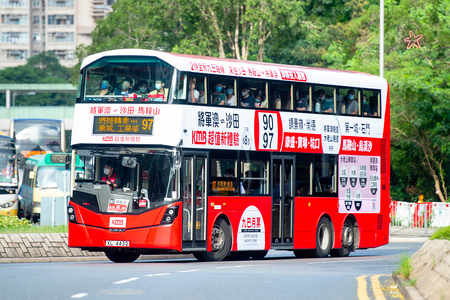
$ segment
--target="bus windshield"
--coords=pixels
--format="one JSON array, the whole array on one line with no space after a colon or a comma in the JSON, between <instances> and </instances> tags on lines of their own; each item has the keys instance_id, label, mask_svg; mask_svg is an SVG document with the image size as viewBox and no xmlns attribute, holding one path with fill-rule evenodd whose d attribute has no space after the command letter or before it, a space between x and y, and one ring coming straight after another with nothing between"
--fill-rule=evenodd
<instances>
[{"instance_id":1,"label":"bus windshield","mask_svg":"<svg viewBox=\"0 0 450 300\"><path fill-rule=\"evenodd\" d=\"M16 157L15 150L1 149L0 147L0 187L17 187L18 181L16 166Z\"/></svg>"},{"instance_id":2,"label":"bus windshield","mask_svg":"<svg viewBox=\"0 0 450 300\"><path fill-rule=\"evenodd\" d=\"M117 57L105 57L93 63L85 69L84 96L82 100L90 102L125 101L161 102L163 103L168 101L173 71L174 68L158 58L154 57L134 57L121 56Z\"/></svg>"},{"instance_id":3,"label":"bus windshield","mask_svg":"<svg viewBox=\"0 0 450 300\"><path fill-rule=\"evenodd\" d=\"M19 153L22 153L26 158L32 155L41 154L48 152L62 152L61 143L61 121L56 122L49 120L15 120L14 127L14 135Z\"/></svg>"},{"instance_id":4,"label":"bus windshield","mask_svg":"<svg viewBox=\"0 0 450 300\"><path fill-rule=\"evenodd\" d=\"M57 178L64 175L61 174L66 170L63 166L59 167L54 167L50 166L48 167L39 167L38 170L37 174L36 187L43 188L57 188Z\"/></svg>"},{"instance_id":5,"label":"bus windshield","mask_svg":"<svg viewBox=\"0 0 450 300\"><path fill-rule=\"evenodd\" d=\"M136 193L139 197L147 199L152 204L162 203L160 202L171 199L178 189L176 186L178 174L176 166L178 157L172 152L165 150L156 150L122 149L115 151L110 148L103 150L97 148L94 150L79 150L78 153L84 162L89 161L93 166L86 165L86 173L82 182L90 181L96 184L104 184L109 180L113 181L117 186L113 191ZM94 170L92 173L88 170Z\"/></svg>"}]
</instances>

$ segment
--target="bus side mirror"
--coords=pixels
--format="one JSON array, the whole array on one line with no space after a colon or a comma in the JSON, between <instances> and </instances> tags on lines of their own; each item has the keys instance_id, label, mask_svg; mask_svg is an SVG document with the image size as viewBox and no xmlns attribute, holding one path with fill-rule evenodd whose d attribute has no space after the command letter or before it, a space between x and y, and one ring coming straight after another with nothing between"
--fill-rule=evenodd
<instances>
[{"instance_id":1,"label":"bus side mirror","mask_svg":"<svg viewBox=\"0 0 450 300\"><path fill-rule=\"evenodd\" d=\"M67 155L65 158L65 168L66 170L70 169L71 157L71 155Z\"/></svg>"},{"instance_id":2,"label":"bus side mirror","mask_svg":"<svg viewBox=\"0 0 450 300\"><path fill-rule=\"evenodd\" d=\"M137 159L134 157L126 157L126 156L122 158L122 166L130 168L135 168L137 164Z\"/></svg>"}]
</instances>

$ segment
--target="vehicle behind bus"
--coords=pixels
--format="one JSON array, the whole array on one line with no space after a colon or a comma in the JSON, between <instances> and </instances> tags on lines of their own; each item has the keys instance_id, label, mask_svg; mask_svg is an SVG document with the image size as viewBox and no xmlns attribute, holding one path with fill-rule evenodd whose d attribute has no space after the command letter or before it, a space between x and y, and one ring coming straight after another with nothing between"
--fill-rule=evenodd
<instances>
[{"instance_id":1,"label":"vehicle behind bus","mask_svg":"<svg viewBox=\"0 0 450 300\"><path fill-rule=\"evenodd\" d=\"M21 188L20 187L21 208L25 217L36 222L40 219L42 198L45 197L65 197L64 193L58 187L58 179L64 176L63 173L66 169L66 162L67 154L63 153L49 153L42 155L35 155L27 159L25 165L24 176ZM76 162L76 171L83 172L84 166L78 156Z\"/></svg>"},{"instance_id":2,"label":"vehicle behind bus","mask_svg":"<svg viewBox=\"0 0 450 300\"><path fill-rule=\"evenodd\" d=\"M18 187L18 175L17 168L18 164L14 140L10 137L1 135L0 138L0 215L18 216L18 197L17 193Z\"/></svg>"},{"instance_id":3,"label":"vehicle behind bus","mask_svg":"<svg viewBox=\"0 0 450 300\"><path fill-rule=\"evenodd\" d=\"M39 155L49 153L65 152L65 128L64 121L53 119L31 119L26 118L22 119L11 119L9 136L15 139L19 161L19 178L21 182L23 179L23 173L26 160L33 155ZM19 181L19 188L21 184Z\"/></svg>"}]
</instances>

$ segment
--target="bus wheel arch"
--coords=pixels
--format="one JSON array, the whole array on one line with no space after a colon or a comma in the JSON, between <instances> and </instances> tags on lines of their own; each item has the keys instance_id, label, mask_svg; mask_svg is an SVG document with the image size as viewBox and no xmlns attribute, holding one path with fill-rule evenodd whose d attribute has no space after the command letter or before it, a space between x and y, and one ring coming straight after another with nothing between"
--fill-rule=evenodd
<instances>
[{"instance_id":1,"label":"bus wheel arch","mask_svg":"<svg viewBox=\"0 0 450 300\"><path fill-rule=\"evenodd\" d=\"M232 232L230 224L228 219L224 216L219 216L216 220L213 227L211 231L211 235L207 238L207 242L211 242L211 251L199 252L194 252L193 254L196 259L200 261L220 261L226 258L229 254L231 250L232 242Z\"/></svg>"},{"instance_id":2,"label":"bus wheel arch","mask_svg":"<svg viewBox=\"0 0 450 300\"><path fill-rule=\"evenodd\" d=\"M327 215L323 215L320 219L317 226L316 233L316 249L312 251L314 251L314 256L319 258L326 257L330 254L334 241L334 232L332 223L331 218Z\"/></svg>"}]
</instances>

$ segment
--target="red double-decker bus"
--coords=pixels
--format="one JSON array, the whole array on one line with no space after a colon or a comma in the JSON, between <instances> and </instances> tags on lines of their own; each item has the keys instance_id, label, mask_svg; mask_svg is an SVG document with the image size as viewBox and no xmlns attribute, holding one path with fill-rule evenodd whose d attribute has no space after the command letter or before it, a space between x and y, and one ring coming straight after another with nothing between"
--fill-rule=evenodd
<instances>
[{"instance_id":1,"label":"red double-decker bus","mask_svg":"<svg viewBox=\"0 0 450 300\"><path fill-rule=\"evenodd\" d=\"M263 258L269 249L292 250L296 256L347 256L352 251L385 245L389 240L389 165L390 149L389 89L387 82L379 77L363 73L185 55L146 50L127 49L104 52L87 57L81 67L72 138L73 158L76 154L84 158L87 173L74 182L69 207L69 246L91 251L103 251L114 262L132 262L142 254L165 253L192 253L200 261L218 261L227 258Z\"/></svg>"}]
</instances>

